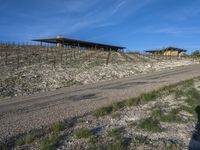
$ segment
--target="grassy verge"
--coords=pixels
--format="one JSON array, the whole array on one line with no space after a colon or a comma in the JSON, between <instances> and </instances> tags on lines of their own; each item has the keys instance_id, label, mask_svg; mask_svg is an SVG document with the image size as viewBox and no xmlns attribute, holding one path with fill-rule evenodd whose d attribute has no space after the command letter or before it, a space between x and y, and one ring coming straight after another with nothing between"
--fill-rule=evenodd
<instances>
[{"instance_id":1,"label":"grassy verge","mask_svg":"<svg viewBox=\"0 0 200 150\"><path fill-rule=\"evenodd\" d=\"M12 149L16 147L20 147L21 146L30 144L37 143L37 149L53 149L56 144L56 143L63 137L59 136L60 132L65 130L74 125L73 124L73 123L69 121L70 122L66 121L62 122L57 122L51 125L38 130L33 130L27 133L19 135L15 137L11 137L7 142L0 143L0 149Z\"/></svg>"},{"instance_id":2,"label":"grassy verge","mask_svg":"<svg viewBox=\"0 0 200 150\"><path fill-rule=\"evenodd\" d=\"M107 115L111 114L112 113L117 111L122 110L127 107L135 106L145 104L151 101L153 101L160 97L174 93L176 94L176 97L180 97L183 93L181 89L188 88L186 87L191 87L192 84L193 86L193 79L185 81L183 81L172 85L166 86L155 91L154 91L147 93L141 94L140 96L132 98L129 98L128 100L121 102L116 102L111 105L106 107L102 107L97 109L93 112L93 116L94 116L97 118ZM196 96L197 96L197 94L193 92L193 95Z\"/></svg>"}]
</instances>

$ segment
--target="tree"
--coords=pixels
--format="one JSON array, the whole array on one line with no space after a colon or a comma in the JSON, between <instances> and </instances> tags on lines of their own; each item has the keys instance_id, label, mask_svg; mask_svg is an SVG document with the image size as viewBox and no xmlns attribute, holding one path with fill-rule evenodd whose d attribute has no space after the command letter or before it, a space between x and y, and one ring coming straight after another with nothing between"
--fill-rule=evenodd
<instances>
[{"instance_id":1,"label":"tree","mask_svg":"<svg viewBox=\"0 0 200 150\"><path fill-rule=\"evenodd\" d=\"M196 51L192 52L192 56L196 57L200 57L200 50L194 50Z\"/></svg>"}]
</instances>

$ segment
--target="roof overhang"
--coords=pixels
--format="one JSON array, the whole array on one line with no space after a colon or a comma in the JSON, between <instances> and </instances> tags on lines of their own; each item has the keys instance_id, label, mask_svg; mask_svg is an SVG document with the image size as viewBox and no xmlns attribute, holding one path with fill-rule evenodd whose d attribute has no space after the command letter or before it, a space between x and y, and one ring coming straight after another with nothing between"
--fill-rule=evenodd
<instances>
[{"instance_id":1,"label":"roof overhang","mask_svg":"<svg viewBox=\"0 0 200 150\"><path fill-rule=\"evenodd\" d=\"M60 43L64 45L76 46L85 47L102 48L107 49L122 50L126 48L124 47L119 46L104 44L98 43L85 41L72 39L66 38L52 38L48 39L35 39L31 41L34 41L39 42L50 43L55 44Z\"/></svg>"}]
</instances>

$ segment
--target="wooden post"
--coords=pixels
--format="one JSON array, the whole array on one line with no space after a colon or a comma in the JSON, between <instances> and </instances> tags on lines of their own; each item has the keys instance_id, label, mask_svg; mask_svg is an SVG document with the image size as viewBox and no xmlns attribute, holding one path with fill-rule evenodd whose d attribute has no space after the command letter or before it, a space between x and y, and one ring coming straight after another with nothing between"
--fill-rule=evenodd
<instances>
[{"instance_id":1,"label":"wooden post","mask_svg":"<svg viewBox=\"0 0 200 150\"><path fill-rule=\"evenodd\" d=\"M106 65L108 66L111 53L111 49L110 48L107 58Z\"/></svg>"},{"instance_id":2,"label":"wooden post","mask_svg":"<svg viewBox=\"0 0 200 150\"><path fill-rule=\"evenodd\" d=\"M61 49L60 54L61 64L62 66L62 56L63 54Z\"/></svg>"},{"instance_id":3,"label":"wooden post","mask_svg":"<svg viewBox=\"0 0 200 150\"><path fill-rule=\"evenodd\" d=\"M16 50L17 54L17 67L18 69L20 65L20 61L19 63L20 60L19 59L19 51Z\"/></svg>"},{"instance_id":4,"label":"wooden post","mask_svg":"<svg viewBox=\"0 0 200 150\"><path fill-rule=\"evenodd\" d=\"M5 64L7 67L8 62L7 58L8 60L7 48L5 51Z\"/></svg>"}]
</instances>

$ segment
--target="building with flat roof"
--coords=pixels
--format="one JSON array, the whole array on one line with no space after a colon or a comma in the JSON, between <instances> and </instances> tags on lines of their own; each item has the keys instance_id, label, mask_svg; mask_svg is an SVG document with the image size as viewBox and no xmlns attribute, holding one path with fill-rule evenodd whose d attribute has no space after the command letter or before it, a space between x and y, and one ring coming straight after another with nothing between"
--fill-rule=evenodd
<instances>
[{"instance_id":1,"label":"building with flat roof","mask_svg":"<svg viewBox=\"0 0 200 150\"><path fill-rule=\"evenodd\" d=\"M172 47L167 47L169 48L165 48L160 50L149 50L145 51L145 52L155 55L172 56L179 56L185 53L186 52L188 51L183 49Z\"/></svg>"},{"instance_id":2,"label":"building with flat roof","mask_svg":"<svg viewBox=\"0 0 200 150\"><path fill-rule=\"evenodd\" d=\"M55 44L59 47L75 47L89 49L102 49L106 51L110 50L115 51L120 51L125 49L125 47L118 46L105 44L92 42L79 40L73 39L65 38L62 36L57 36L56 38L44 39L35 39L31 41L40 42L42 46L42 43L48 43Z\"/></svg>"}]
</instances>

